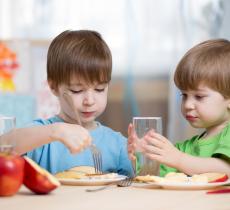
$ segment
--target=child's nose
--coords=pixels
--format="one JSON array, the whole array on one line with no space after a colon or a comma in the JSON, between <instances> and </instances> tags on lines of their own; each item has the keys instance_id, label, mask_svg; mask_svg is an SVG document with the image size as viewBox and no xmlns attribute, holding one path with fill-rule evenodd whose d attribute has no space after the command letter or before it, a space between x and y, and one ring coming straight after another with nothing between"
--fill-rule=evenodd
<instances>
[{"instance_id":1,"label":"child's nose","mask_svg":"<svg viewBox=\"0 0 230 210\"><path fill-rule=\"evenodd\" d=\"M187 99L184 101L184 105L185 109L194 109L195 105L193 100L191 99Z\"/></svg>"},{"instance_id":2,"label":"child's nose","mask_svg":"<svg viewBox=\"0 0 230 210\"><path fill-rule=\"evenodd\" d=\"M87 91L84 96L84 102L83 100L84 105L91 105L95 103L93 102L95 102L93 93L91 91Z\"/></svg>"}]
</instances>

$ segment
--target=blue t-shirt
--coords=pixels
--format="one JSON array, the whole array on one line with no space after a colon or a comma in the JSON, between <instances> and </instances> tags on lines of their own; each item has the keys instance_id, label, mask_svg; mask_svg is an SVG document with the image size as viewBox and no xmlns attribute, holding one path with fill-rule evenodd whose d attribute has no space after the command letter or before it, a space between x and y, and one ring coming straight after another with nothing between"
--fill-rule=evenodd
<instances>
[{"instance_id":1,"label":"blue t-shirt","mask_svg":"<svg viewBox=\"0 0 230 210\"><path fill-rule=\"evenodd\" d=\"M120 174L129 175L133 175L133 170L131 162L128 157L127 150L127 139L118 132L116 132L109 128L104 126L97 122L98 124L97 128L91 131L90 132L93 142L100 150L102 154L102 168L103 172L115 172ZM26 153L26 155L32 159L36 162L42 167L46 169L53 174L69 169L73 167L86 165L89 166L93 166L93 162L92 155L90 149L86 149L80 153L76 154L71 154L67 147L62 143L58 141L53 142L42 146ZM33 121L32 126L40 125L44 125L51 124L57 122L63 122L59 117L55 116L45 120L40 119Z\"/></svg>"}]
</instances>

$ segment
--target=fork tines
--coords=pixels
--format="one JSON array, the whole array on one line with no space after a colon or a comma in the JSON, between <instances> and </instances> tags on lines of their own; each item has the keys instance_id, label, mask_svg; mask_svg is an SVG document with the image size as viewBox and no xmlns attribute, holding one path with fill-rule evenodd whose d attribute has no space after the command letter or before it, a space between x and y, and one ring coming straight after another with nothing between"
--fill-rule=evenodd
<instances>
[{"instance_id":1,"label":"fork tines","mask_svg":"<svg viewBox=\"0 0 230 210\"><path fill-rule=\"evenodd\" d=\"M95 171L96 174L102 174L102 156L100 151L95 145L91 145L90 147L93 159Z\"/></svg>"},{"instance_id":2,"label":"fork tines","mask_svg":"<svg viewBox=\"0 0 230 210\"><path fill-rule=\"evenodd\" d=\"M133 178L131 177L127 177L123 180L121 181L116 185L119 187L127 187L131 185L133 181Z\"/></svg>"}]
</instances>

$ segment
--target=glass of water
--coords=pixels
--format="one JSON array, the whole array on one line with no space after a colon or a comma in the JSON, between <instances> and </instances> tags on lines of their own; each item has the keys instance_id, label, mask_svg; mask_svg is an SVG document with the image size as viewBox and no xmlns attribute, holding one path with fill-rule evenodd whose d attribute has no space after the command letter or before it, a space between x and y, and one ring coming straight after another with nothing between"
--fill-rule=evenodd
<instances>
[{"instance_id":1,"label":"glass of water","mask_svg":"<svg viewBox=\"0 0 230 210\"><path fill-rule=\"evenodd\" d=\"M162 118L160 117L134 117L133 119L133 123L136 135L137 135L138 139L136 143L137 147L135 153L136 159L134 167L136 175L158 175L159 164L155 161L149 159L143 155L141 149L142 139L147 133L149 131L152 129L156 132L160 134L162 134Z\"/></svg>"},{"instance_id":2,"label":"glass of water","mask_svg":"<svg viewBox=\"0 0 230 210\"><path fill-rule=\"evenodd\" d=\"M0 116L0 153L11 153L13 150L15 146L15 141L12 139L10 139L3 135L11 131L15 128L16 124L16 118L14 117Z\"/></svg>"}]
</instances>

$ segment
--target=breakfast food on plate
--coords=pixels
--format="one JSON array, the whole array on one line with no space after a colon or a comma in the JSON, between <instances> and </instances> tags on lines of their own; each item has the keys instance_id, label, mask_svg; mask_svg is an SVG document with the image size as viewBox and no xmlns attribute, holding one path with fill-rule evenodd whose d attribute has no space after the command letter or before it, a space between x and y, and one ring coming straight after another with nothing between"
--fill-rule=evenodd
<instances>
[{"instance_id":1,"label":"breakfast food on plate","mask_svg":"<svg viewBox=\"0 0 230 210\"><path fill-rule=\"evenodd\" d=\"M95 174L95 168L90 166L76 166L78 167L74 167L68 170L69 171L73 171L84 174Z\"/></svg>"},{"instance_id":2,"label":"breakfast food on plate","mask_svg":"<svg viewBox=\"0 0 230 210\"><path fill-rule=\"evenodd\" d=\"M84 179L82 178L91 179L111 179L119 177L117 173L103 173L101 174L97 173L96 175L95 170L95 168L90 166L79 166L70 169L66 171L60 172L54 175L58 178L76 179Z\"/></svg>"},{"instance_id":3,"label":"breakfast food on plate","mask_svg":"<svg viewBox=\"0 0 230 210\"><path fill-rule=\"evenodd\" d=\"M169 173L164 177L164 181L177 182L187 182L188 180L188 176L186 174L182 173L171 172Z\"/></svg>"},{"instance_id":4,"label":"breakfast food on plate","mask_svg":"<svg viewBox=\"0 0 230 210\"><path fill-rule=\"evenodd\" d=\"M60 172L56 174L55 175L56 178L67 178L80 179L86 177L84 173L79 173L75 171L62 171L64 172Z\"/></svg>"},{"instance_id":5,"label":"breakfast food on plate","mask_svg":"<svg viewBox=\"0 0 230 210\"><path fill-rule=\"evenodd\" d=\"M178 182L183 183L187 182L190 183L204 183L223 182L227 180L228 180L228 176L226 174L222 173L214 173L216 172L210 173L196 174L190 177L183 173L171 172L164 177L154 176L149 175L141 176L136 176L134 180L137 182L151 182L155 183L162 182Z\"/></svg>"},{"instance_id":6,"label":"breakfast food on plate","mask_svg":"<svg viewBox=\"0 0 230 210\"><path fill-rule=\"evenodd\" d=\"M208 183L208 179L207 176L200 174L196 174L194 175L190 178L191 183L192 182L197 182Z\"/></svg>"},{"instance_id":7,"label":"breakfast food on plate","mask_svg":"<svg viewBox=\"0 0 230 210\"><path fill-rule=\"evenodd\" d=\"M159 182L164 180L164 178L157 176L147 175L143 176L145 175L141 176L136 176L134 179L134 181L141 182Z\"/></svg>"},{"instance_id":8,"label":"breakfast food on plate","mask_svg":"<svg viewBox=\"0 0 230 210\"><path fill-rule=\"evenodd\" d=\"M86 177L96 179L113 179L118 177L118 174L116 173L107 173L103 174L86 174Z\"/></svg>"},{"instance_id":9,"label":"breakfast food on plate","mask_svg":"<svg viewBox=\"0 0 230 210\"><path fill-rule=\"evenodd\" d=\"M169 173L164 177L154 176L152 175L138 176L135 177L135 181L140 182L164 182L168 181L173 182L183 182L188 181L188 176L183 173L169 172L171 173Z\"/></svg>"},{"instance_id":10,"label":"breakfast food on plate","mask_svg":"<svg viewBox=\"0 0 230 210\"><path fill-rule=\"evenodd\" d=\"M219 173L213 172L211 173L205 173L197 175L193 175L191 179L194 182L203 182L210 183L219 182L223 182L227 180L228 178L228 176L224 173Z\"/></svg>"},{"instance_id":11,"label":"breakfast food on plate","mask_svg":"<svg viewBox=\"0 0 230 210\"><path fill-rule=\"evenodd\" d=\"M85 178L87 174L95 174L95 168L90 166L77 166L79 167L74 167L66 171L60 172L54 175L58 178L69 178L78 179Z\"/></svg>"}]
</instances>

